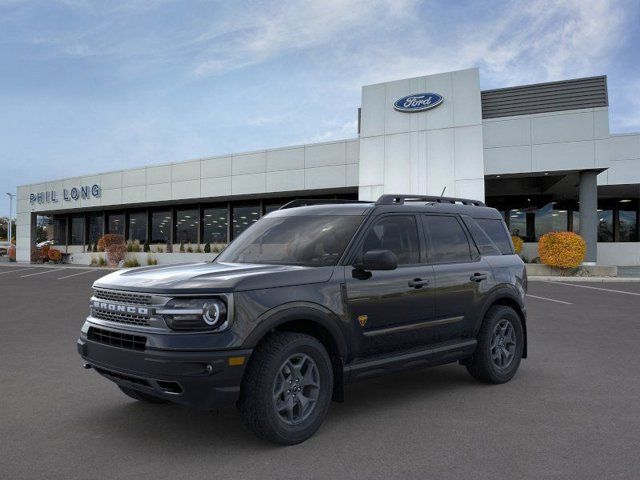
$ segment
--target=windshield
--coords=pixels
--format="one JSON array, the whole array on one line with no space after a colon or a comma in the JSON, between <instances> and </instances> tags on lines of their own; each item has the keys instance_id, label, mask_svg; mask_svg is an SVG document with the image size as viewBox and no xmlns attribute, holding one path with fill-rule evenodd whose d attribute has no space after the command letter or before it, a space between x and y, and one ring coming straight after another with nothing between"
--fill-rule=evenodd
<instances>
[{"instance_id":1,"label":"windshield","mask_svg":"<svg viewBox=\"0 0 640 480\"><path fill-rule=\"evenodd\" d=\"M217 258L215 262L276 264L308 266L328 266L336 264L364 217L358 216L312 215L314 216L284 216L266 217L255 223L228 246Z\"/></svg>"}]
</instances>

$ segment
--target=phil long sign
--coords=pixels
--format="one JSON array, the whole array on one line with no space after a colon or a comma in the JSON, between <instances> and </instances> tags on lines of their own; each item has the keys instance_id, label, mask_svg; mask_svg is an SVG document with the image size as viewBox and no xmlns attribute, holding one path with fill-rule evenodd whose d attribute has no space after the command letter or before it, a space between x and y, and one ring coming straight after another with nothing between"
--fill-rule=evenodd
<instances>
[{"instance_id":1,"label":"phil long sign","mask_svg":"<svg viewBox=\"0 0 640 480\"><path fill-rule=\"evenodd\" d=\"M31 193L29 198L31 204L37 203L41 204L48 203L58 203L60 200L69 202L73 201L77 201L81 199L99 198L101 195L101 187L96 184L88 186L73 187L69 189L63 189L62 194L59 196L57 191L53 190L34 193Z\"/></svg>"},{"instance_id":2,"label":"phil long sign","mask_svg":"<svg viewBox=\"0 0 640 480\"><path fill-rule=\"evenodd\" d=\"M419 93L417 94L412 94L401 98L394 102L394 107L397 111L406 112L419 112L435 108L443 102L443 98L441 95L434 93Z\"/></svg>"}]
</instances>

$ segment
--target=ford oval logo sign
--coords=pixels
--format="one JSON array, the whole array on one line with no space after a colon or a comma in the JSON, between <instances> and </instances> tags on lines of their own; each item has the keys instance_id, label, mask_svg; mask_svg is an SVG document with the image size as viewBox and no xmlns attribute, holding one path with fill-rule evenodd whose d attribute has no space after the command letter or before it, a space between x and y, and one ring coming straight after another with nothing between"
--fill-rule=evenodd
<instances>
[{"instance_id":1,"label":"ford oval logo sign","mask_svg":"<svg viewBox=\"0 0 640 480\"><path fill-rule=\"evenodd\" d=\"M418 112L428 110L436 107L443 102L443 98L441 95L434 93L420 93L418 94L411 94L397 100L394 104L395 109L402 112Z\"/></svg>"}]
</instances>

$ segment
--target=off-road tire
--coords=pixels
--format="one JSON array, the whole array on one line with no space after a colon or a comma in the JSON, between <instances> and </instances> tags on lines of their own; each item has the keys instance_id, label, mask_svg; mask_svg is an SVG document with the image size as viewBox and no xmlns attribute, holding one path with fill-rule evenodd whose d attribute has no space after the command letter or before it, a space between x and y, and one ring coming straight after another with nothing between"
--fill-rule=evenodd
<instances>
[{"instance_id":1,"label":"off-road tire","mask_svg":"<svg viewBox=\"0 0 640 480\"><path fill-rule=\"evenodd\" d=\"M255 349L245 372L242 383L238 407L247 425L259 438L282 445L293 445L304 441L313 435L321 425L328 411L332 399L333 381L333 372L330 358L324 346L315 338L306 334L282 331L269 334ZM288 359L297 355L308 357L315 365L319 385L315 391L317 395L314 407L310 409L306 418L301 418L299 424L291 425L277 411L275 396L276 382L281 381L281 372Z\"/></svg>"},{"instance_id":2,"label":"off-road tire","mask_svg":"<svg viewBox=\"0 0 640 480\"><path fill-rule=\"evenodd\" d=\"M154 403L159 404L164 403L168 403L168 400L141 392L124 386L118 385L119 389L126 395L136 400L149 403Z\"/></svg>"},{"instance_id":3,"label":"off-road tire","mask_svg":"<svg viewBox=\"0 0 640 480\"><path fill-rule=\"evenodd\" d=\"M475 378L486 383L499 384L507 382L513 378L519 366L523 352L524 342L523 328L520 317L512 308L502 305L494 305L487 311L477 338L477 347L467 366L468 372ZM499 367L492 357L492 342L497 326L505 320L512 325L515 338L515 350L511 362L503 368Z\"/></svg>"}]
</instances>

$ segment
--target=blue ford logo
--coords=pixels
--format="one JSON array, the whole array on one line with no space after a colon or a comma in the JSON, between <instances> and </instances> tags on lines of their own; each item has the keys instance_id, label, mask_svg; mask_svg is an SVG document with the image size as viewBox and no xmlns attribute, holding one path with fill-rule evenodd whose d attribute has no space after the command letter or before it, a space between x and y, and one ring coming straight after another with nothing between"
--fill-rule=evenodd
<instances>
[{"instance_id":1,"label":"blue ford logo","mask_svg":"<svg viewBox=\"0 0 640 480\"><path fill-rule=\"evenodd\" d=\"M431 109L439 105L443 102L443 98L441 95L434 93L421 93L417 94L412 94L401 98L394 103L394 108L399 111L404 112L418 112Z\"/></svg>"}]
</instances>

